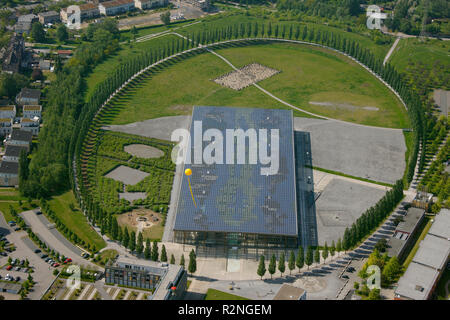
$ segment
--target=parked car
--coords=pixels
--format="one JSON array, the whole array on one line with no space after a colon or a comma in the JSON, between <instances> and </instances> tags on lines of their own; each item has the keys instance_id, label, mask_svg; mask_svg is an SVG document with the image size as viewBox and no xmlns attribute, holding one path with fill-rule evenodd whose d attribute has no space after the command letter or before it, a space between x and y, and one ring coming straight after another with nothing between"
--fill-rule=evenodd
<instances>
[{"instance_id":1,"label":"parked car","mask_svg":"<svg viewBox=\"0 0 450 320\"><path fill-rule=\"evenodd\" d=\"M65 259L64 263L68 263L72 262L72 259L70 258L66 258L68 259Z\"/></svg>"},{"instance_id":2,"label":"parked car","mask_svg":"<svg viewBox=\"0 0 450 320\"><path fill-rule=\"evenodd\" d=\"M20 271L22 269L20 267L16 267L15 269L16 271Z\"/></svg>"},{"instance_id":3,"label":"parked car","mask_svg":"<svg viewBox=\"0 0 450 320\"><path fill-rule=\"evenodd\" d=\"M54 266L55 268L60 266L60 264L56 262L52 264L53 268Z\"/></svg>"},{"instance_id":4,"label":"parked car","mask_svg":"<svg viewBox=\"0 0 450 320\"><path fill-rule=\"evenodd\" d=\"M7 253L5 252L1 252L0 255L5 256L7 256Z\"/></svg>"},{"instance_id":5,"label":"parked car","mask_svg":"<svg viewBox=\"0 0 450 320\"><path fill-rule=\"evenodd\" d=\"M15 281L20 281L21 279L20 275L19 277L18 275L15 279Z\"/></svg>"},{"instance_id":6,"label":"parked car","mask_svg":"<svg viewBox=\"0 0 450 320\"><path fill-rule=\"evenodd\" d=\"M349 276L347 275L343 275L342 278L345 279L349 279Z\"/></svg>"},{"instance_id":7,"label":"parked car","mask_svg":"<svg viewBox=\"0 0 450 320\"><path fill-rule=\"evenodd\" d=\"M8 271L12 269L12 265L8 265L6 268L7 271L8 269Z\"/></svg>"},{"instance_id":8,"label":"parked car","mask_svg":"<svg viewBox=\"0 0 450 320\"><path fill-rule=\"evenodd\" d=\"M36 249L35 248L34 253L39 253L42 251L40 249Z\"/></svg>"}]
</instances>

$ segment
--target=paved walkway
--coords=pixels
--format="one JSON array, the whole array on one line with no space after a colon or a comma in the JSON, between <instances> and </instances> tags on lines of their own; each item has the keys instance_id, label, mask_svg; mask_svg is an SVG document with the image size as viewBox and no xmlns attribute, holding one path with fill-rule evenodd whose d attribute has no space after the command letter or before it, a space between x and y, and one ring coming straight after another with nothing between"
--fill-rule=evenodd
<instances>
[{"instance_id":1,"label":"paved walkway","mask_svg":"<svg viewBox=\"0 0 450 320\"><path fill-rule=\"evenodd\" d=\"M384 65L385 65L391 56L398 44L401 38L399 36L395 41L394 43L388 52L384 59L383 64Z\"/></svg>"}]
</instances>

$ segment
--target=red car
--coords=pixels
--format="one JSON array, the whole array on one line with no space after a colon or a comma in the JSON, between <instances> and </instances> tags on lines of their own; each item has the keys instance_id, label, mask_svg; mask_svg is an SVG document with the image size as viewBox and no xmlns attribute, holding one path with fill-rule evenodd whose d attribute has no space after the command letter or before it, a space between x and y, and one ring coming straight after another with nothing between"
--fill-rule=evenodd
<instances>
[{"instance_id":1,"label":"red car","mask_svg":"<svg viewBox=\"0 0 450 320\"><path fill-rule=\"evenodd\" d=\"M65 263L69 263L73 261L72 260L71 258L67 258L65 261Z\"/></svg>"},{"instance_id":2,"label":"red car","mask_svg":"<svg viewBox=\"0 0 450 320\"><path fill-rule=\"evenodd\" d=\"M12 269L12 265L8 265L6 268L7 271L8 269L8 271Z\"/></svg>"},{"instance_id":3,"label":"red car","mask_svg":"<svg viewBox=\"0 0 450 320\"><path fill-rule=\"evenodd\" d=\"M51 266L56 267L60 266L60 264L59 263L55 263Z\"/></svg>"}]
</instances>

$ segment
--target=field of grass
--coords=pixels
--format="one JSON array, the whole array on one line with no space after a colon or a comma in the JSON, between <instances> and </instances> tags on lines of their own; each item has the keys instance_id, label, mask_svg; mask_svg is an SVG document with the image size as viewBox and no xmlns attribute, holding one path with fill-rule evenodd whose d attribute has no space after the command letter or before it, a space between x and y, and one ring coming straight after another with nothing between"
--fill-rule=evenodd
<instances>
[{"instance_id":1,"label":"field of grass","mask_svg":"<svg viewBox=\"0 0 450 320\"><path fill-rule=\"evenodd\" d=\"M439 40L429 40L422 42L420 40L413 38L408 39L402 39L399 43L396 49L392 55L389 62L395 66L400 71L405 71L410 62L419 62L430 65L436 61L447 62L449 61L450 45L448 42Z\"/></svg>"},{"instance_id":2,"label":"field of grass","mask_svg":"<svg viewBox=\"0 0 450 320\"><path fill-rule=\"evenodd\" d=\"M81 239L95 247L99 250L106 246L105 242L89 224L86 218L80 210L72 191L70 191L61 195L53 197L49 202L50 207L55 213L61 221ZM70 209L70 204L74 205L74 210Z\"/></svg>"},{"instance_id":3,"label":"field of grass","mask_svg":"<svg viewBox=\"0 0 450 320\"><path fill-rule=\"evenodd\" d=\"M304 45L274 43L216 50L239 67L252 62L257 62L281 71L278 75L260 82L261 86L287 102L315 113L348 121L371 125L398 128L408 127L409 123L406 112L393 94L369 73L349 60L334 53ZM173 115L186 115L191 113L193 105L224 106L241 106L250 107L291 109L263 93L253 86L237 91L220 86L211 80L231 71L231 67L213 54L204 53L171 65L152 75L130 91L117 99L116 106L120 110L112 120L112 124L124 124L147 119ZM329 102L352 105L349 107L333 107L309 104L310 101L317 102ZM379 111L365 110L366 106L379 108ZM294 116L306 116L302 112L294 111Z\"/></svg>"},{"instance_id":4,"label":"field of grass","mask_svg":"<svg viewBox=\"0 0 450 320\"><path fill-rule=\"evenodd\" d=\"M206 292L205 300L250 300L250 299L235 295L225 292L213 289L208 289L207 294Z\"/></svg>"},{"instance_id":5,"label":"field of grass","mask_svg":"<svg viewBox=\"0 0 450 320\"><path fill-rule=\"evenodd\" d=\"M279 44L273 44L253 45L240 48L229 48L216 51L239 67L253 62L257 62L282 72L259 83L265 89L273 93L278 97L296 106L311 112L332 118L369 125L396 128L408 127L409 123L406 111L394 94L368 72L352 61L342 55L326 50L303 45ZM352 107L343 106L339 107L313 104L309 102L330 103L335 103L354 106ZM374 107L380 109L377 111L364 109L364 107Z\"/></svg>"}]
</instances>

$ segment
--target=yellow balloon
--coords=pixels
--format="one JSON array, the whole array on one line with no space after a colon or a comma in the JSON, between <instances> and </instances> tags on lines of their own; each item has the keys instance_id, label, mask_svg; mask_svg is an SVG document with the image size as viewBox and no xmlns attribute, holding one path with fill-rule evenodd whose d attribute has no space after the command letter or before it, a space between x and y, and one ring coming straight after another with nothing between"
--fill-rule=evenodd
<instances>
[{"instance_id":1,"label":"yellow balloon","mask_svg":"<svg viewBox=\"0 0 450 320\"><path fill-rule=\"evenodd\" d=\"M185 169L185 175L190 176L192 174L192 170L190 168L186 168L188 169Z\"/></svg>"}]
</instances>

